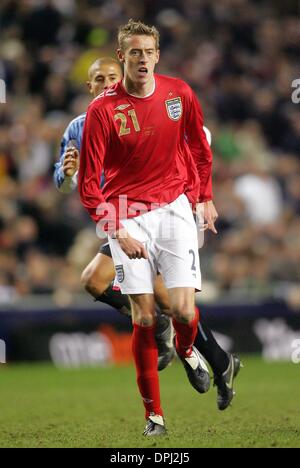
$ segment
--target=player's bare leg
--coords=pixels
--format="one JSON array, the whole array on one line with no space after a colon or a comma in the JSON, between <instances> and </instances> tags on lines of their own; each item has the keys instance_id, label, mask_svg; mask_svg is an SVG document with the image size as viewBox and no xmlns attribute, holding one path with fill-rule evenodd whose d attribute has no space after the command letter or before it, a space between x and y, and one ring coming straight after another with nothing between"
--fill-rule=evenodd
<instances>
[{"instance_id":1,"label":"player's bare leg","mask_svg":"<svg viewBox=\"0 0 300 468\"><path fill-rule=\"evenodd\" d=\"M156 278L154 284L155 303L158 305L162 313L171 317L172 317L172 313L170 309L170 307L169 294L167 289L164 284L162 276L159 273Z\"/></svg>"},{"instance_id":2,"label":"player's bare leg","mask_svg":"<svg viewBox=\"0 0 300 468\"><path fill-rule=\"evenodd\" d=\"M100 253L98 253L88 265L83 272L81 278L81 282L87 292L95 298L99 296L104 293L110 283L114 280L115 274L115 270L114 265L112 259Z\"/></svg>"},{"instance_id":3,"label":"player's bare leg","mask_svg":"<svg viewBox=\"0 0 300 468\"><path fill-rule=\"evenodd\" d=\"M87 292L100 302L105 303L117 309L121 314L131 317L131 310L129 300L126 295L122 295L120 291L113 289L112 283L115 277L115 270L112 258L99 252L86 268L82 274L81 278L81 282Z\"/></svg>"},{"instance_id":4,"label":"player's bare leg","mask_svg":"<svg viewBox=\"0 0 300 468\"><path fill-rule=\"evenodd\" d=\"M137 375L137 382L144 405L147 425L143 435L150 436L161 435L166 433L163 416L163 412L161 407L160 394L159 379L157 367L158 351L155 338L156 320L155 304L154 295L150 294L140 294L138 295L131 295L130 299L132 307L132 316L134 329L133 334L132 347L135 363Z\"/></svg>"}]
</instances>

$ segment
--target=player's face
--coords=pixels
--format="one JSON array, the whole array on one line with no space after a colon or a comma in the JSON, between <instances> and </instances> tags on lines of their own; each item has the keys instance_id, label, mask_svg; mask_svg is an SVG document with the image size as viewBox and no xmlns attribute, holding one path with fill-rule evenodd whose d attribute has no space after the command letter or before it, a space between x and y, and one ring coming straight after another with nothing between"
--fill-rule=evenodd
<instances>
[{"instance_id":1,"label":"player's face","mask_svg":"<svg viewBox=\"0 0 300 468\"><path fill-rule=\"evenodd\" d=\"M126 39L126 46L124 51L118 50L119 59L124 65L125 74L133 83L140 84L146 84L152 80L155 67L159 60L159 50L156 49L155 38L151 36L136 35Z\"/></svg>"},{"instance_id":2,"label":"player's face","mask_svg":"<svg viewBox=\"0 0 300 468\"><path fill-rule=\"evenodd\" d=\"M95 68L92 72L90 81L87 82L90 92L95 98L100 94L106 89L115 83L121 80L123 76L121 69L117 64L110 63L112 64L102 64L99 68Z\"/></svg>"}]
</instances>

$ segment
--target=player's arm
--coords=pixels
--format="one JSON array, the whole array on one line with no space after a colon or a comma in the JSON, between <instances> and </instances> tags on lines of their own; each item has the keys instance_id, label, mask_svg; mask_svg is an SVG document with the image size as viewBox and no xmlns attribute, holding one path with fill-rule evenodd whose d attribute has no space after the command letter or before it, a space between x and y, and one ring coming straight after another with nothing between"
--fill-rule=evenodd
<instances>
[{"instance_id":1,"label":"player's arm","mask_svg":"<svg viewBox=\"0 0 300 468\"><path fill-rule=\"evenodd\" d=\"M73 128L72 123L71 123L66 130L64 134L63 138L61 142L61 151L60 158L59 162L55 164L54 178L54 182L58 190L63 193L70 193L76 189L77 185L77 178L79 166L79 152L74 145L70 145L70 142L75 139L71 137Z\"/></svg>"},{"instance_id":2,"label":"player's arm","mask_svg":"<svg viewBox=\"0 0 300 468\"><path fill-rule=\"evenodd\" d=\"M101 212L105 210L106 202L101 190L100 185L101 175L103 167L104 156L107 149L109 136L104 123L100 121L97 109L90 107L87 113L84 127L82 140L80 164L78 176L78 189L82 204L88 212L93 221L97 223L106 216Z\"/></svg>"},{"instance_id":3,"label":"player's arm","mask_svg":"<svg viewBox=\"0 0 300 468\"><path fill-rule=\"evenodd\" d=\"M97 224L101 231L104 231L117 240L123 250L129 258L148 258L147 253L143 244L137 240L132 238L120 222L118 213L112 204L107 204L100 187L100 181L102 173L104 159L109 143L109 134L105 120L101 118L96 108L90 107L87 114L83 134L78 182L78 188L82 203L89 213L91 217Z\"/></svg>"},{"instance_id":4,"label":"player's arm","mask_svg":"<svg viewBox=\"0 0 300 468\"><path fill-rule=\"evenodd\" d=\"M189 87L189 103L186 124L186 129L187 141L197 168L200 181L200 191L198 199L199 203L203 204L204 220L210 230L216 234L215 222L218 216L218 214L213 202L212 179L212 167L213 157L209 142L204 127L203 113L199 101L193 92Z\"/></svg>"},{"instance_id":5,"label":"player's arm","mask_svg":"<svg viewBox=\"0 0 300 468\"><path fill-rule=\"evenodd\" d=\"M104 162L104 158L109 148L110 137L109 130L109 123L101 111L93 104L89 108L87 114L83 131L78 178L78 189L82 204L88 212L93 221L97 224L97 229L115 237L117 231L123 227L119 219L119 214L113 204L107 203L101 189L100 183Z\"/></svg>"}]
</instances>

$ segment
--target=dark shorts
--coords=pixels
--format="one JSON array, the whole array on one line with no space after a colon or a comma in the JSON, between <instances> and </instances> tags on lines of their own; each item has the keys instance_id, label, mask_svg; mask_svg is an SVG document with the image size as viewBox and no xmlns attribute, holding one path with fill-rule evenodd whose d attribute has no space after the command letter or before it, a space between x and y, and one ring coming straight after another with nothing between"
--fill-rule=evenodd
<instances>
[{"instance_id":1,"label":"dark shorts","mask_svg":"<svg viewBox=\"0 0 300 468\"><path fill-rule=\"evenodd\" d=\"M112 258L112 256L109 244L108 242L104 244L100 247L99 253L109 257Z\"/></svg>"}]
</instances>

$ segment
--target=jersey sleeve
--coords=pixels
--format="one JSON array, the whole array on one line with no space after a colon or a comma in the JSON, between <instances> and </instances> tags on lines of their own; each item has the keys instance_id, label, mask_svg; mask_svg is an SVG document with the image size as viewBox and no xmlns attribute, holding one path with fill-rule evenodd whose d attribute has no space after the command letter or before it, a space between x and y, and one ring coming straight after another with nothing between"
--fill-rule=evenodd
<instances>
[{"instance_id":1,"label":"jersey sleeve","mask_svg":"<svg viewBox=\"0 0 300 468\"><path fill-rule=\"evenodd\" d=\"M196 165L200 181L200 187L199 202L204 202L212 200L213 196L212 187L212 168L213 156L203 126L203 113L199 102L192 89L188 87L188 105L185 129L187 141L189 147Z\"/></svg>"},{"instance_id":2,"label":"jersey sleeve","mask_svg":"<svg viewBox=\"0 0 300 468\"><path fill-rule=\"evenodd\" d=\"M76 132L74 126L75 126L74 122L71 122L65 131L65 132L61 141L60 150L60 160L55 164L54 177L54 182L58 190L63 193L70 193L76 189L77 185L77 181L78 173L77 173L72 177L65 176L63 169L65 154L68 144L72 140L76 140Z\"/></svg>"},{"instance_id":3,"label":"jersey sleeve","mask_svg":"<svg viewBox=\"0 0 300 468\"><path fill-rule=\"evenodd\" d=\"M119 222L118 216L113 205L107 203L103 195L100 185L104 162L105 155L109 144L109 124L97 108L91 106L88 111L84 127L81 151L81 156L78 183L78 188L82 203L88 212L91 218L97 223L100 230L113 234L118 229L123 226Z\"/></svg>"}]
</instances>

